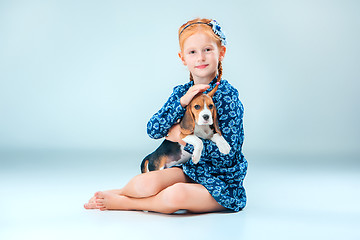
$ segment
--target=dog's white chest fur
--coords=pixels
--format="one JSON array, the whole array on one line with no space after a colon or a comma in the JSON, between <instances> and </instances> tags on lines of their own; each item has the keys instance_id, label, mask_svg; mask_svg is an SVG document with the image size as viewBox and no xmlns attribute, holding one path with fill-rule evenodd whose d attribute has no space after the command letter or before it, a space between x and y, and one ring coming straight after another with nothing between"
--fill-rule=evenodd
<instances>
[{"instance_id":1,"label":"dog's white chest fur","mask_svg":"<svg viewBox=\"0 0 360 240\"><path fill-rule=\"evenodd\" d=\"M194 133L195 135L204 139L211 139L213 137L214 133L212 129L211 129L209 125L198 125L196 122L195 124Z\"/></svg>"}]
</instances>

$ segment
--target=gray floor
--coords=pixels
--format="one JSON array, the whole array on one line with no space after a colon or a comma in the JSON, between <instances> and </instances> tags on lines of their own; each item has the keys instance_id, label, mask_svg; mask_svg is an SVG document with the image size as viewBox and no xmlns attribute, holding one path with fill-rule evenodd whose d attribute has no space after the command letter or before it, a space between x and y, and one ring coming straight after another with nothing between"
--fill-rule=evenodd
<instances>
[{"instance_id":1,"label":"gray floor","mask_svg":"<svg viewBox=\"0 0 360 240\"><path fill-rule=\"evenodd\" d=\"M289 164L291 158L280 160L275 157L261 156L252 156L249 160L249 170L245 185L248 197L248 206L240 213L218 213L194 215L185 214L163 215L158 213L84 210L82 206L95 191L114 188L124 185L128 179L138 173L138 167L142 153L125 154L108 152L104 153L22 152L23 153L1 153L0 184L1 188L0 209L0 239L102 239L106 238L117 239L298 239L360 239L360 200L360 169L356 159L340 165L333 161L314 164L310 159L291 159L294 164Z\"/></svg>"}]
</instances>

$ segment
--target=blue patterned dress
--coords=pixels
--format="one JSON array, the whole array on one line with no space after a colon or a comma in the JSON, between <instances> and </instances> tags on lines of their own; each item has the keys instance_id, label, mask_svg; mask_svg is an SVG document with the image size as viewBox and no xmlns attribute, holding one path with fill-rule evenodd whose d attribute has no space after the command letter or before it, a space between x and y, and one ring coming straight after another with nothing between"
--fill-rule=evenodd
<instances>
[{"instance_id":1,"label":"blue patterned dress","mask_svg":"<svg viewBox=\"0 0 360 240\"><path fill-rule=\"evenodd\" d=\"M221 80L221 84L213 97L213 100L217 110L219 127L224 137L231 147L230 153L226 155L220 153L215 143L209 140L203 139L204 146L200 161L196 165L190 160L182 165L183 172L196 182L204 186L219 204L230 210L239 211L245 207L246 203L246 195L243 183L247 170L247 162L242 153L242 146L244 138L243 123L243 106L239 99L237 90L225 80ZM158 139L165 137L172 126L180 119L184 116L186 109L181 106L180 99L194 83L189 81L189 83L175 87L170 97L163 107L158 112L152 116L147 125L147 132L151 138ZM193 146L188 143L184 149L190 153L193 153ZM205 93L210 91L216 86L216 78L210 83L210 87Z\"/></svg>"}]
</instances>

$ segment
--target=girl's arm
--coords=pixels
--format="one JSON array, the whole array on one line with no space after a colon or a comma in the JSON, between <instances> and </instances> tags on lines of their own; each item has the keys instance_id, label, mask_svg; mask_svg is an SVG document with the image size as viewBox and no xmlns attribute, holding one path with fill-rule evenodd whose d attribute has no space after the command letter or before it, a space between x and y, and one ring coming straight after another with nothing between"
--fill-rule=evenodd
<instances>
[{"instance_id":1,"label":"girl's arm","mask_svg":"<svg viewBox=\"0 0 360 240\"><path fill-rule=\"evenodd\" d=\"M185 108L181 106L180 102L180 98L183 96L182 86L178 86L173 89L173 92L169 98L160 110L152 116L147 125L147 132L150 137L154 139L159 139L165 137L167 134L169 129L183 116L185 112Z\"/></svg>"},{"instance_id":2,"label":"girl's arm","mask_svg":"<svg viewBox=\"0 0 360 240\"><path fill-rule=\"evenodd\" d=\"M214 97L215 104L217 108L219 126L223 136L228 143L231 147L230 153L226 155L221 154L216 144L210 140L203 139L204 147L202 156L203 160L212 160L220 162L218 163L225 161L225 165L228 158L232 160L235 155L240 155L243 142L243 106L239 99L237 90L233 88L228 85L228 87L218 89L219 93L216 93ZM179 137L180 129L179 125L174 125L169 131L167 139L171 141L178 142L185 146L185 142ZM186 144L185 150L192 154L193 151L193 146L189 144Z\"/></svg>"},{"instance_id":3,"label":"girl's arm","mask_svg":"<svg viewBox=\"0 0 360 240\"><path fill-rule=\"evenodd\" d=\"M174 124L170 129L166 138L168 140L173 142L177 142L182 145L185 146L186 146L187 143L182 140L180 136L180 132L181 132L180 128L180 124Z\"/></svg>"},{"instance_id":4,"label":"girl's arm","mask_svg":"<svg viewBox=\"0 0 360 240\"><path fill-rule=\"evenodd\" d=\"M174 88L173 92L167 101L161 109L157 113L152 116L147 125L147 132L150 137L155 139L159 139L164 137L168 135L170 129L177 121L183 117L186 109L185 108L196 94L206 91L210 86L203 84L199 84L191 87L189 89L184 95L185 91L182 86L178 86Z\"/></svg>"}]
</instances>

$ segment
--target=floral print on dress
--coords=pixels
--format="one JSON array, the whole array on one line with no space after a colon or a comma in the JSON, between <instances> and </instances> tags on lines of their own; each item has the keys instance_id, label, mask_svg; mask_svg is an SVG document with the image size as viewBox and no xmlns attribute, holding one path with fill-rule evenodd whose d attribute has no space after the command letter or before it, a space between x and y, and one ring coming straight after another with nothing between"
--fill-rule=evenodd
<instances>
[{"instance_id":1,"label":"floral print on dress","mask_svg":"<svg viewBox=\"0 0 360 240\"><path fill-rule=\"evenodd\" d=\"M203 185L214 198L217 202L226 208L237 212L244 208L246 204L246 195L243 183L247 170L248 164L242 152L242 147L244 139L243 118L244 109L238 95L238 91L227 81L222 79L217 91L212 98L217 109L218 117L218 124L223 136L231 147L230 153L226 155L220 153L215 143L210 140L203 139L204 146L200 161L195 165L191 160L181 165L184 173L196 182ZM172 94L162 108L152 116L147 125L147 130L148 134L151 138L158 139L165 137L172 126L176 123L184 116L186 109L181 106L180 99L194 83L189 81L189 83L175 87ZM210 87L205 93L210 92L216 85L216 78L210 83ZM193 146L187 143L184 149L190 153L193 153Z\"/></svg>"}]
</instances>

